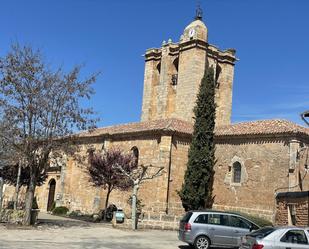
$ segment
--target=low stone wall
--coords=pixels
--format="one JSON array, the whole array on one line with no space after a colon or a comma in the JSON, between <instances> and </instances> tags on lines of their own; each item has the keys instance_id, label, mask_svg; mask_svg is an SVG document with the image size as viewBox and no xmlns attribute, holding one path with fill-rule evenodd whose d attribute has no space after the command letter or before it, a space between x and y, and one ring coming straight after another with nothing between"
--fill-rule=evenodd
<instances>
[{"instance_id":1,"label":"low stone wall","mask_svg":"<svg viewBox=\"0 0 309 249\"><path fill-rule=\"evenodd\" d=\"M4 223L17 224L22 224L23 219L25 214L25 211L23 210L3 209L1 209L0 212L0 222Z\"/></svg>"},{"instance_id":2,"label":"low stone wall","mask_svg":"<svg viewBox=\"0 0 309 249\"><path fill-rule=\"evenodd\" d=\"M138 229L149 229L168 230L178 230L179 225L179 221L182 216L169 215L163 214L143 214L145 215L138 220L138 226L137 224ZM130 218L126 218L123 224L116 224L117 227L131 228L132 226L132 221Z\"/></svg>"}]
</instances>

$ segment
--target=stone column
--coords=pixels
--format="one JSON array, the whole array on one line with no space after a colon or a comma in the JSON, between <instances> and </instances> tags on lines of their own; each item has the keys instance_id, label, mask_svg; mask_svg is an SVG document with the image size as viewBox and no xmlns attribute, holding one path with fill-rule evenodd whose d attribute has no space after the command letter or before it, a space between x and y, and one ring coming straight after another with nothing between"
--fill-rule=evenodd
<instances>
[{"instance_id":1,"label":"stone column","mask_svg":"<svg viewBox=\"0 0 309 249\"><path fill-rule=\"evenodd\" d=\"M60 194L59 192L56 196L56 207L61 206L65 206L64 200L65 190L65 182L67 170L67 166L68 160L66 156L65 157L64 155L63 160L64 161L61 166L60 179Z\"/></svg>"},{"instance_id":2,"label":"stone column","mask_svg":"<svg viewBox=\"0 0 309 249\"><path fill-rule=\"evenodd\" d=\"M159 80L159 83L157 89L157 103L156 109L157 111L155 115L155 119L161 119L166 118L167 104L168 99L169 75L168 73L169 71L170 58L169 53L169 48L168 44L167 44L162 47L161 69Z\"/></svg>"},{"instance_id":3,"label":"stone column","mask_svg":"<svg viewBox=\"0 0 309 249\"><path fill-rule=\"evenodd\" d=\"M170 188L169 186L170 182L169 176L171 172L170 171L170 163L171 157L170 159L171 154L172 142L172 137L173 136L170 135L166 136L162 136L161 139L160 146L159 165L165 167L164 171L167 172L161 177L163 177L162 181L166 183L166 185L161 187L165 188L161 190L162 196L160 194L160 200L165 203L165 212L168 212L169 206L169 194Z\"/></svg>"},{"instance_id":4,"label":"stone column","mask_svg":"<svg viewBox=\"0 0 309 249\"><path fill-rule=\"evenodd\" d=\"M289 170L288 174L289 180L288 178L289 187L289 191L295 191L299 190L299 184L298 173L299 169L298 164L298 158L297 160L298 153L300 146L300 141L294 139L289 141Z\"/></svg>"},{"instance_id":5,"label":"stone column","mask_svg":"<svg viewBox=\"0 0 309 249\"><path fill-rule=\"evenodd\" d=\"M160 63L161 55L161 50L159 49L149 49L146 53L145 57L145 61L144 84L143 97L142 110L141 121L147 121L152 120L156 117L154 116L157 112L156 108L157 98L157 89L159 78Z\"/></svg>"}]
</instances>

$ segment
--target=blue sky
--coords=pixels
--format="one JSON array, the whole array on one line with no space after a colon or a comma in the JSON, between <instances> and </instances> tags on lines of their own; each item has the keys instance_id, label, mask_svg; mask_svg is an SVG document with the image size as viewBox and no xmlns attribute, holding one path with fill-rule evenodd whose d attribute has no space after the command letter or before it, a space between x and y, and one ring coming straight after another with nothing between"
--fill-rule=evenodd
<instances>
[{"instance_id":1,"label":"blue sky","mask_svg":"<svg viewBox=\"0 0 309 249\"><path fill-rule=\"evenodd\" d=\"M139 121L141 112L144 66L143 54L148 47L160 47L163 40L178 41L183 30L194 18L196 0L77 0L18 0L2 0L0 20L0 55L4 55L9 49L12 42L26 43L42 49L48 62L54 65L63 65L67 70L76 64L85 64L82 77L94 72L102 72L94 86L96 91L90 103L98 113L101 119L99 126ZM232 120L236 122L261 119L280 118L288 119L301 124L299 113L309 109L309 0L200 0L204 13L204 20L209 30L209 42L222 49L235 48L239 59L235 68Z\"/></svg>"}]
</instances>

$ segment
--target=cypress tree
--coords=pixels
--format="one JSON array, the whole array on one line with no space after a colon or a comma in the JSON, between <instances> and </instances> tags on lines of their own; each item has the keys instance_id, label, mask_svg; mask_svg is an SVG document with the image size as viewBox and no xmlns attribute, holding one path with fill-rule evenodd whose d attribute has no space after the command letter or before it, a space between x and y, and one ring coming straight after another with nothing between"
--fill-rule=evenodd
<instances>
[{"instance_id":1,"label":"cypress tree","mask_svg":"<svg viewBox=\"0 0 309 249\"><path fill-rule=\"evenodd\" d=\"M214 152L215 152L214 139L215 117L216 106L215 103L215 91L214 72L212 68L207 69L201 82L194 110L194 128L191 145L189 150L187 168L182 188L178 193L182 201L182 204L186 211L207 208L211 208L213 203L212 191L213 189L213 181L215 157Z\"/></svg>"}]
</instances>

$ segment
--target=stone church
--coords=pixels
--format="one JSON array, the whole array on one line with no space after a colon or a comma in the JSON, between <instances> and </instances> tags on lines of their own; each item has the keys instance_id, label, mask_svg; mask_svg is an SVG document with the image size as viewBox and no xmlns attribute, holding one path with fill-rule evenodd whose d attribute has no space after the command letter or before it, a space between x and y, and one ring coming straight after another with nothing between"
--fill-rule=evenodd
<instances>
[{"instance_id":1,"label":"stone church","mask_svg":"<svg viewBox=\"0 0 309 249\"><path fill-rule=\"evenodd\" d=\"M107 149L113 147L118 147L127 152L133 151L140 164L164 166L164 173L159 177L142 185L139 190L139 198L143 204L141 224L147 227L175 228L176 222L184 212L177 191L182 187L193 126L193 111L200 82L207 67L213 67L215 71L216 92L215 99L217 107L216 112L216 128L215 132L216 156L214 191L214 209L237 211L261 216L274 221L276 212L276 196L278 192L299 191L309 190L308 164L309 129L286 120L264 120L231 124L234 65L237 61L234 49L222 50L209 43L207 27L199 15L184 30L177 44L171 41L163 42L162 47L148 49L145 54L145 66L143 99L141 121L139 122L99 128L91 132L79 133L78 140L82 154L86 155L88 148ZM46 184L37 188L36 196L41 210L48 210L55 199L57 206L66 206L71 211L79 211L83 213L95 213L104 207L106 193L103 189L92 186L82 166L71 158L67 158L67 162L61 166L51 168ZM124 209L127 214L131 211L127 201L131 192L112 191L109 202Z\"/></svg>"}]
</instances>

